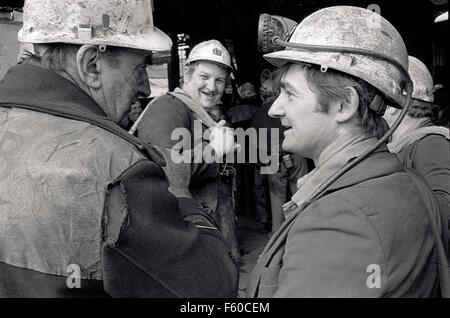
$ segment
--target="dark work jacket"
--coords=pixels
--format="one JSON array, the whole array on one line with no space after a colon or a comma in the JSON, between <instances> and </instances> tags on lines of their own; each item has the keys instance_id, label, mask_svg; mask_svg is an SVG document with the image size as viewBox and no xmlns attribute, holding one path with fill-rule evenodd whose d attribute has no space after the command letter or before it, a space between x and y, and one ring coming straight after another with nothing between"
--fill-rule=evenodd
<instances>
[{"instance_id":1,"label":"dark work jacket","mask_svg":"<svg viewBox=\"0 0 450 318\"><path fill-rule=\"evenodd\" d=\"M395 155L388 153L386 146L381 147L337 180L321 195L303 210L296 218L292 214L278 232L271 239L251 275L247 291L248 297L431 297L439 295L439 281L436 240L433 236L430 219L427 214L427 202L431 197L431 190L418 187L415 181L418 177L404 169ZM277 240L283 230L287 228L287 236L282 240ZM436 210L432 222L440 222ZM373 279L377 274L378 282ZM421 180L421 185L427 185Z\"/></svg>"},{"instance_id":2,"label":"dark work jacket","mask_svg":"<svg viewBox=\"0 0 450 318\"><path fill-rule=\"evenodd\" d=\"M443 219L443 237L448 238L444 242L447 248L450 240L448 233L448 226L450 219L450 144L448 139L441 135L435 134L430 134L411 144L397 153L397 155L404 166L414 169L422 175L423 175L433 192L434 197L439 207L440 213Z\"/></svg>"},{"instance_id":3,"label":"dark work jacket","mask_svg":"<svg viewBox=\"0 0 450 318\"><path fill-rule=\"evenodd\" d=\"M23 135L32 140L20 140L25 145L43 145L29 161L19 161L10 166L19 179L22 171L34 178L36 174L34 167L51 169L40 169L38 177L40 181L24 202L12 202L0 197L0 210L5 219L13 223L1 225L12 234L28 234L39 242L27 241L26 237L16 241L0 242L0 297L234 297L237 293L237 269L219 231L198 226L212 226L213 222L197 203L190 199L177 199L167 191L167 181L161 167L164 163L161 157L151 146L132 136L108 119L98 105L83 91L71 82L53 72L31 65L18 65L9 70L0 84L0 149L5 155L1 159L13 158L11 153L28 150L15 147L12 136ZM85 261L100 261L86 268L81 267L81 288L68 288L69 273L59 273L67 264L54 264L54 258L45 259L46 255L66 254L73 259L80 255L70 255L73 251L66 246L72 247L81 255L85 249L99 252L82 256ZM45 228L49 233L25 233L20 230L33 228L32 218L28 224L14 224L14 220L23 218L19 211L31 215L40 209L47 203L51 212L59 206L61 213L36 215L36 220L49 222L35 223L36 229ZM65 144L59 144L47 158L41 159L47 143L51 144L55 138L64 138ZM23 118L32 118L22 131L6 131ZM65 185L73 181L73 192L67 187L42 187L52 185L53 180L61 180ZM98 185L97 191L81 196L76 196L85 186ZM46 235L67 237L70 241L45 241ZM98 164L98 171L108 175L93 175L92 162ZM22 258L8 257L17 252L16 247L25 253ZM64 200L38 200L43 192L47 198L58 197ZM71 211L70 220L62 217L64 211ZM19 187L17 193L8 193L12 198L21 195ZM38 247L42 250L26 250L27 242L31 248ZM83 228L89 233L89 237L83 237ZM62 152L67 160L61 165ZM7 170L0 173L10 178ZM73 208L86 205L86 210ZM29 132L34 130L41 132L33 135ZM15 206L18 210L10 210L8 206ZM78 171L81 163L86 169ZM61 173L68 173L67 181ZM72 218L80 218L79 222L73 222ZM79 229L66 226L80 225ZM63 253L52 253L52 248ZM87 144L82 142L90 138L91 142ZM77 185L77 179L86 182ZM101 184L113 176L109 183ZM64 134L71 127L77 128ZM102 209L93 211L100 204ZM21 183L12 183L16 188ZM46 267L50 270L37 270ZM65 233L69 228L70 236ZM74 245L80 242L85 245Z\"/></svg>"},{"instance_id":4,"label":"dark work jacket","mask_svg":"<svg viewBox=\"0 0 450 318\"><path fill-rule=\"evenodd\" d=\"M206 206L215 212L217 212L219 176L217 163L206 163L201 156L202 152L199 152L201 158L195 158L190 156L195 154L194 148L205 149L209 142L203 139L203 135L207 127L197 121L197 127L193 112L179 99L172 95L168 94L158 98L150 104L148 110L143 117L138 128L138 137L163 149L171 149L176 145L182 145L183 151L188 151L191 162L181 163L174 163L169 155L166 156L167 168L165 171L167 175L172 175L168 179L172 182L171 186L175 186L181 188L188 188L193 197L204 206ZM190 135L179 135L176 131L181 129ZM179 141L174 139L179 137Z\"/></svg>"}]
</instances>

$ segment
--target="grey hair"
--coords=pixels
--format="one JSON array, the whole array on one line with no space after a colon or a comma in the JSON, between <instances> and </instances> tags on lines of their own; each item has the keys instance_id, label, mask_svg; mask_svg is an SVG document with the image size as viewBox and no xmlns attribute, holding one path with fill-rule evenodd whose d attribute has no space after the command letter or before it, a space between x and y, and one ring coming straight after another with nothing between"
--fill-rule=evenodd
<instances>
[{"instance_id":1,"label":"grey hair","mask_svg":"<svg viewBox=\"0 0 450 318\"><path fill-rule=\"evenodd\" d=\"M77 53L81 45L61 43L56 43L50 45L41 56L38 52L25 51L22 55L22 63L37 65L53 71L57 73L62 72L69 66L70 61L75 61ZM119 63L118 57L120 48L112 47L108 47L105 52L100 52L100 55L105 56L108 64L114 67L118 67Z\"/></svg>"}]
</instances>

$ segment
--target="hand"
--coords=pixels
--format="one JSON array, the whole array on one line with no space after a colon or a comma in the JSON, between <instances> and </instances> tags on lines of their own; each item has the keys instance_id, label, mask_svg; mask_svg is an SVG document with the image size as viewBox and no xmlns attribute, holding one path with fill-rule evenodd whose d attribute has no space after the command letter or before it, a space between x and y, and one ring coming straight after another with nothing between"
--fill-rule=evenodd
<instances>
[{"instance_id":1,"label":"hand","mask_svg":"<svg viewBox=\"0 0 450 318\"><path fill-rule=\"evenodd\" d=\"M192 198L192 195L189 190L190 174L190 164L180 163L176 163L172 161L173 149L165 149L155 146L155 147L165 157L166 165L162 168L165 173L169 185L168 189L171 193L177 197Z\"/></svg>"},{"instance_id":2,"label":"hand","mask_svg":"<svg viewBox=\"0 0 450 318\"><path fill-rule=\"evenodd\" d=\"M226 124L225 120L221 120L214 126L210 128L210 144L213 148L217 157L221 157L226 154L230 152L240 148L234 141L234 134L231 128L225 126Z\"/></svg>"}]
</instances>

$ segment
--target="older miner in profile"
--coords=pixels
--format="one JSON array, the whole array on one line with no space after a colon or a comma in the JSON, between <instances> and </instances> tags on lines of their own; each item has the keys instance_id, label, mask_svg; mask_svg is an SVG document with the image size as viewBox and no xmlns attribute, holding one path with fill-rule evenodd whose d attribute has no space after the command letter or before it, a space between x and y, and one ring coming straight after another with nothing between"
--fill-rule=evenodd
<instances>
[{"instance_id":1,"label":"older miner in profile","mask_svg":"<svg viewBox=\"0 0 450 318\"><path fill-rule=\"evenodd\" d=\"M164 159L152 146L132 136L123 127L128 127L130 107L137 99L151 95L146 67L151 60L152 52L170 50L170 38L152 25L152 5L149 0L125 1L112 0L48 1L26 0L24 10L24 23L19 35L19 41L33 43L33 49L20 64L11 68L0 85L0 151L7 151L0 158L0 293L0 297L230 297L237 294L237 271L222 237L214 222L196 202L188 198L177 198L168 192L168 183L163 171Z\"/></svg>"}]
</instances>

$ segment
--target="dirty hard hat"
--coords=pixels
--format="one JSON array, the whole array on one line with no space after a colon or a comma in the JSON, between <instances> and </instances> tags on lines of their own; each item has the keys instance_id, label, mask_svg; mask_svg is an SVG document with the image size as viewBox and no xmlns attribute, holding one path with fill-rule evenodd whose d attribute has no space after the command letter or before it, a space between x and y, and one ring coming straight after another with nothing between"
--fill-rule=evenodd
<instances>
[{"instance_id":1,"label":"dirty hard hat","mask_svg":"<svg viewBox=\"0 0 450 318\"><path fill-rule=\"evenodd\" d=\"M432 103L434 102L434 92L443 86L439 84L435 85L433 83L433 79L428 69L424 63L415 57L409 56L409 69L408 71L413 82L414 88L412 95L413 98L419 100Z\"/></svg>"},{"instance_id":2,"label":"dirty hard hat","mask_svg":"<svg viewBox=\"0 0 450 318\"><path fill-rule=\"evenodd\" d=\"M286 45L286 49L264 55L269 62L279 67L289 62L319 65L322 72L326 72L328 68L340 71L361 79L372 85L400 107L406 99L403 93L408 77L407 73L408 65L408 56L406 47L399 33L388 21L375 12L363 8L348 6L336 6L320 10L305 18L296 28ZM304 47L294 47L297 43Z\"/></svg>"},{"instance_id":3,"label":"dirty hard hat","mask_svg":"<svg viewBox=\"0 0 450 318\"><path fill-rule=\"evenodd\" d=\"M232 70L231 59L230 55L228 51L219 41L215 40L209 40L198 44L192 49L186 61L186 65L198 61L205 61L213 63L223 67L229 72L233 71Z\"/></svg>"},{"instance_id":4,"label":"dirty hard hat","mask_svg":"<svg viewBox=\"0 0 450 318\"><path fill-rule=\"evenodd\" d=\"M172 43L170 38L164 33L154 26L152 14L152 0L136 0L132 1L120 0L86 0L72 1L62 0L54 1L26 0L24 5L23 26L18 35L19 42L36 43L56 43L106 45L138 49L157 52L170 50Z\"/></svg>"}]
</instances>

